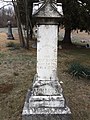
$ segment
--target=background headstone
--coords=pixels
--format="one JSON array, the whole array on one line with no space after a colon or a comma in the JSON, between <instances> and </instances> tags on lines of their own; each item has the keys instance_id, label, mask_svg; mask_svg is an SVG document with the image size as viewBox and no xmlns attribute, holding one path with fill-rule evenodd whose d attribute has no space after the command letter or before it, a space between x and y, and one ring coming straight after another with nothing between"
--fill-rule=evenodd
<instances>
[{"instance_id":1,"label":"background headstone","mask_svg":"<svg viewBox=\"0 0 90 120\"><path fill-rule=\"evenodd\" d=\"M11 21L9 21L7 22L8 28L7 39L10 40L14 40L14 38L12 32L12 26Z\"/></svg>"}]
</instances>

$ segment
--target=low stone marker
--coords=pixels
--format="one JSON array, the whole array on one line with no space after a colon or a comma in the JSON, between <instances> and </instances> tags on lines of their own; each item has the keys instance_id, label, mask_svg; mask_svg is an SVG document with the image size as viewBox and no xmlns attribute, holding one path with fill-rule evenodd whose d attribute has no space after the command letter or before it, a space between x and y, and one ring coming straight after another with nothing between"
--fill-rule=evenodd
<instances>
[{"instance_id":1,"label":"low stone marker","mask_svg":"<svg viewBox=\"0 0 90 120\"><path fill-rule=\"evenodd\" d=\"M8 24L8 28L7 39L10 40L14 40L14 38L12 32L12 26L11 21L8 21L7 26Z\"/></svg>"},{"instance_id":2,"label":"low stone marker","mask_svg":"<svg viewBox=\"0 0 90 120\"><path fill-rule=\"evenodd\" d=\"M22 120L71 120L71 112L69 108L66 104L66 101L63 95L63 91L60 84L59 83L57 75L57 50L58 32L58 24L61 16L59 12L56 10L54 5L51 0L47 0L43 5L38 11L37 13L33 15L34 20L36 20L37 28L37 69L37 73L35 76L31 90L28 91L26 99L23 110L22 116Z\"/></svg>"}]
</instances>

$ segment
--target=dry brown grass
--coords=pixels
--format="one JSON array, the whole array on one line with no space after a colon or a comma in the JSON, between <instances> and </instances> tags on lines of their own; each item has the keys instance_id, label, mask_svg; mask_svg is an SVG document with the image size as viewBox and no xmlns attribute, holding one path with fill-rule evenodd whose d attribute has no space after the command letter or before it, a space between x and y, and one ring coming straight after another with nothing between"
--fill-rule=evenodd
<instances>
[{"instance_id":1,"label":"dry brown grass","mask_svg":"<svg viewBox=\"0 0 90 120\"><path fill-rule=\"evenodd\" d=\"M17 34L14 34L15 38L15 40L7 40L7 34L5 33L0 33L0 51L7 51L8 47L7 49L6 44L9 42L19 43L18 36Z\"/></svg>"},{"instance_id":2,"label":"dry brown grass","mask_svg":"<svg viewBox=\"0 0 90 120\"><path fill-rule=\"evenodd\" d=\"M90 51L90 50L80 49L76 50L65 50L59 51L58 60L58 74L60 81L64 81L63 82L62 86L64 90L64 94L66 98L68 104L71 109L73 118L73 120L90 120L90 80L83 79L79 79L75 78L68 74L68 72L67 72L69 64L73 61L77 61L81 63L81 64L87 66L85 65L90 66L90 54L88 54Z\"/></svg>"},{"instance_id":3,"label":"dry brown grass","mask_svg":"<svg viewBox=\"0 0 90 120\"><path fill-rule=\"evenodd\" d=\"M5 45L8 41L4 35L5 42L3 39L1 43L1 41L0 46L3 45L5 46L1 48L0 55L0 120L21 120L21 115L25 99L26 94L29 87L31 87L32 81L34 76L36 72L36 50L32 49L31 49L28 51L23 49L15 50L11 51L6 48ZM65 97L67 101L68 106L70 107L72 112L73 120L90 120L90 81L85 79L79 79L75 78L68 74L68 72L67 72L69 64L73 61L77 61L84 65L90 66L90 50L88 49L74 49L68 50L62 49L64 50L59 50L58 55L58 76L60 81L63 81L62 87L63 87ZM0 34L0 38L1 40L2 36L5 34Z\"/></svg>"}]
</instances>

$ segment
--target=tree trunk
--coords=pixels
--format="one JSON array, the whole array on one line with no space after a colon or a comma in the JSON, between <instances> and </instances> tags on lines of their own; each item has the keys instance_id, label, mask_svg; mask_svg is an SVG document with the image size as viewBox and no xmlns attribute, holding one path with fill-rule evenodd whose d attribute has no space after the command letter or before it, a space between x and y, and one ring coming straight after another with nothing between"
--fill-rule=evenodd
<instances>
[{"instance_id":1,"label":"tree trunk","mask_svg":"<svg viewBox=\"0 0 90 120\"><path fill-rule=\"evenodd\" d=\"M26 40L26 48L29 49L29 13L28 6L28 2L29 1L25 0L25 5L26 17L26 29L27 33Z\"/></svg>"},{"instance_id":2,"label":"tree trunk","mask_svg":"<svg viewBox=\"0 0 90 120\"><path fill-rule=\"evenodd\" d=\"M66 29L65 27L65 32L63 42L64 43L72 44L71 39L71 30L70 29Z\"/></svg>"},{"instance_id":3,"label":"tree trunk","mask_svg":"<svg viewBox=\"0 0 90 120\"><path fill-rule=\"evenodd\" d=\"M32 40L33 31L32 18L33 5L33 0L30 1L31 6L29 8L29 17L30 29L30 37Z\"/></svg>"},{"instance_id":4,"label":"tree trunk","mask_svg":"<svg viewBox=\"0 0 90 120\"><path fill-rule=\"evenodd\" d=\"M21 47L25 47L25 43L22 31L21 22L20 18L20 14L18 6L18 2L17 5L14 3L14 1L12 1L13 3L14 9L16 16L17 24L19 36L20 42Z\"/></svg>"},{"instance_id":5,"label":"tree trunk","mask_svg":"<svg viewBox=\"0 0 90 120\"><path fill-rule=\"evenodd\" d=\"M68 11L67 4L67 0L63 0L62 2L62 6L64 17L63 21L65 28L65 32L64 36L63 43L71 44L71 26L70 28L71 21L69 16L68 18Z\"/></svg>"}]
</instances>

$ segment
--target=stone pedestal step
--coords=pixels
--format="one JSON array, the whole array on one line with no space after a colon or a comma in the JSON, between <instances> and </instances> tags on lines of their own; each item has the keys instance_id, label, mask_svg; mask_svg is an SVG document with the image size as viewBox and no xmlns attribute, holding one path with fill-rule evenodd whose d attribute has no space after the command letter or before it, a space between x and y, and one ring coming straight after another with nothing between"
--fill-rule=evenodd
<instances>
[{"instance_id":1,"label":"stone pedestal step","mask_svg":"<svg viewBox=\"0 0 90 120\"><path fill-rule=\"evenodd\" d=\"M35 114L37 115L33 114L31 115L23 116L22 120L72 120L72 118L70 114L62 114L64 115L56 114L46 114L48 115L42 114Z\"/></svg>"},{"instance_id":2,"label":"stone pedestal step","mask_svg":"<svg viewBox=\"0 0 90 120\"><path fill-rule=\"evenodd\" d=\"M40 107L36 108L38 107L32 108L34 107L29 108L27 102L24 106L23 112L22 115L32 115L37 114L37 115L41 114L45 115L52 114L62 114L60 115L67 114L71 114L71 112L69 108L67 106L63 108L57 108L59 107L53 108L52 107L50 108L45 107L39 108ZM28 106L28 110L27 108Z\"/></svg>"},{"instance_id":3,"label":"stone pedestal step","mask_svg":"<svg viewBox=\"0 0 90 120\"><path fill-rule=\"evenodd\" d=\"M30 114L71 114L70 109L68 107L60 108L56 108L58 107L54 108L50 107L52 108L41 107L43 108L30 108L29 111Z\"/></svg>"},{"instance_id":4,"label":"stone pedestal step","mask_svg":"<svg viewBox=\"0 0 90 120\"><path fill-rule=\"evenodd\" d=\"M63 101L33 101L35 102L31 102L29 106L30 108L34 107L38 108L36 107L41 107L39 108L44 107L54 107L52 108L57 107L65 107L65 102Z\"/></svg>"},{"instance_id":5,"label":"stone pedestal step","mask_svg":"<svg viewBox=\"0 0 90 120\"><path fill-rule=\"evenodd\" d=\"M53 101L57 100L56 101L64 100L62 93L60 96L33 96L29 99L31 102L34 101L43 101L41 100L46 101L51 101L49 100Z\"/></svg>"},{"instance_id":6,"label":"stone pedestal step","mask_svg":"<svg viewBox=\"0 0 90 120\"><path fill-rule=\"evenodd\" d=\"M31 96L31 98L29 100L30 105L29 106L30 108L37 107L35 108L39 107L41 108L42 107L65 107L65 99L64 101L63 95L59 96Z\"/></svg>"},{"instance_id":7,"label":"stone pedestal step","mask_svg":"<svg viewBox=\"0 0 90 120\"><path fill-rule=\"evenodd\" d=\"M61 86L57 80L53 81L54 82L50 81L46 81L46 84L45 81L37 81L37 79L35 83L35 80L33 86L31 90L32 91L28 90L27 98L26 96L26 101L24 105L22 116L23 116L23 120L25 120L48 120L43 117L46 115L48 116L46 117L51 119L49 120L53 120L53 117L51 116L55 115L57 118L61 118L59 119L54 119L57 120L69 120L68 118L66 119L65 116L69 116L71 113L70 109L67 107L65 98L64 98ZM37 119L36 116L39 116L39 118ZM64 116L65 119L63 119L63 114Z\"/></svg>"}]
</instances>

